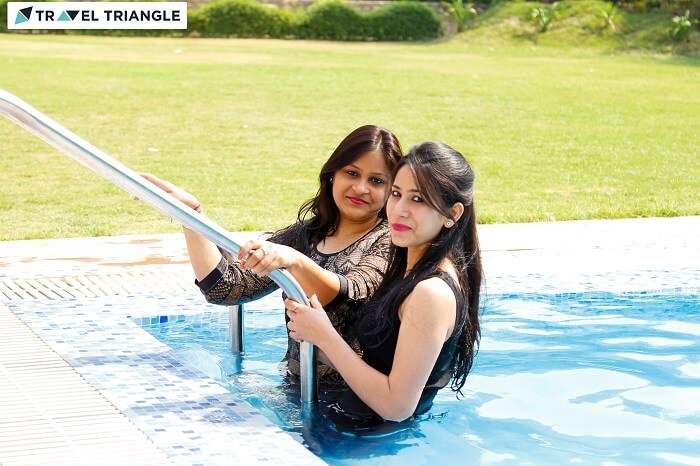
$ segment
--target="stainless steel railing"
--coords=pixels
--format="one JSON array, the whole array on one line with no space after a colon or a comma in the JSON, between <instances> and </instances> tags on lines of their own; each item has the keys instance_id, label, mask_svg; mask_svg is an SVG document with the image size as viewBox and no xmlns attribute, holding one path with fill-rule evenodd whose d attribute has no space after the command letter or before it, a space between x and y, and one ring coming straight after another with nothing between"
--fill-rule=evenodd
<instances>
[{"instance_id":1,"label":"stainless steel railing","mask_svg":"<svg viewBox=\"0 0 700 466\"><path fill-rule=\"evenodd\" d=\"M191 230L195 231L234 255L238 254L240 248L227 231L203 215L196 212L167 193L144 179L126 166L89 143L7 91L0 89L0 113L89 169L146 203L158 211L174 219ZM316 400L316 380L315 347L307 342L302 342L300 349L300 376L301 402L310 403ZM301 303L309 304L301 287L290 273L283 269L277 269L270 274L270 278L281 287L290 298ZM242 350L242 308L233 323L240 328L238 346Z\"/></svg>"}]
</instances>

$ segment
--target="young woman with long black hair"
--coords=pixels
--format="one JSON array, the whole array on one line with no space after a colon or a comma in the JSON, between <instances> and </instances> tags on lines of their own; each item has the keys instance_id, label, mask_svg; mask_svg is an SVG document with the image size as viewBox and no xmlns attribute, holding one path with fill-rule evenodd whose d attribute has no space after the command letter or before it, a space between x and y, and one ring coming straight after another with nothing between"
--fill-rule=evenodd
<instances>
[{"instance_id":1,"label":"young woman with long black hair","mask_svg":"<svg viewBox=\"0 0 700 466\"><path fill-rule=\"evenodd\" d=\"M326 307L329 321L350 347L357 348L356 322L358 309L374 292L379 285L386 269L390 239L384 206L387 199L391 172L402 156L399 140L389 130L373 125L359 127L345 137L322 167L319 177L320 186L317 194L299 208L297 222L271 235L267 240L254 240L243 244L238 257L233 257L199 234L184 227L188 252L198 285L208 302L227 305L255 300L278 287L267 275L276 268L285 267L297 280L308 295L315 294ZM146 178L197 211L202 212L201 204L196 197L166 181L149 174L141 174ZM318 353L318 382L343 382L329 365L323 354ZM288 370L296 375L299 370L299 345L289 338L287 356Z\"/></svg>"},{"instance_id":2,"label":"young woman with long black hair","mask_svg":"<svg viewBox=\"0 0 700 466\"><path fill-rule=\"evenodd\" d=\"M310 307L286 299L290 336L297 341L310 341L322 350L349 386L329 412L336 423L370 426L387 420L400 421L429 410L436 392L450 383L453 390L460 391L471 368L480 337L479 301L482 272L474 206L474 172L461 153L442 143L426 142L412 148L395 170L389 199L386 206L392 242L388 268L383 282L361 312L358 332L361 357L348 345L332 326L316 296L312 296Z\"/></svg>"}]
</instances>

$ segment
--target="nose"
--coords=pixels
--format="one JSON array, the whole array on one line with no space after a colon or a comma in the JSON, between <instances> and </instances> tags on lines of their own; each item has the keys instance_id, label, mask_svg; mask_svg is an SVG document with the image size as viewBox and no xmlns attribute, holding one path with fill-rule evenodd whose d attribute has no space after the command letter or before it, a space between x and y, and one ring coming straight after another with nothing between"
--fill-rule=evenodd
<instances>
[{"instance_id":1,"label":"nose","mask_svg":"<svg viewBox=\"0 0 700 466\"><path fill-rule=\"evenodd\" d=\"M356 183L354 183L353 188L356 194L360 195L368 193L369 191L367 180L362 179L358 179Z\"/></svg>"},{"instance_id":2,"label":"nose","mask_svg":"<svg viewBox=\"0 0 700 466\"><path fill-rule=\"evenodd\" d=\"M393 204L393 214L397 217L404 218L408 217L409 213L409 211L405 202L403 198L402 198Z\"/></svg>"}]
</instances>

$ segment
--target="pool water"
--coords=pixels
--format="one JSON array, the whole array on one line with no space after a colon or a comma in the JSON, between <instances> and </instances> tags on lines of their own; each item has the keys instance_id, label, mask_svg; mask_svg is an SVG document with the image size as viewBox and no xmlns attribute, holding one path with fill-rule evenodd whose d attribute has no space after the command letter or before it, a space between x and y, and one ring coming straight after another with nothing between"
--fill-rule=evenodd
<instances>
[{"instance_id":1,"label":"pool water","mask_svg":"<svg viewBox=\"0 0 700 466\"><path fill-rule=\"evenodd\" d=\"M257 309L254 302L245 317L246 353L242 358L230 354L228 338L228 315L226 311L189 316L139 320L141 326L173 349L180 360L202 371L242 397L329 464L395 465L414 464L522 464L543 465L588 464L599 465L700 464L700 294L692 292L667 293L586 293L547 295L525 294L490 295L483 306L483 341L460 400L447 387L439 393L429 414L391 428L357 435L338 431L325 419L323 405L310 415L301 415L296 391L285 382L284 367L279 364L288 346L280 302Z\"/></svg>"}]
</instances>

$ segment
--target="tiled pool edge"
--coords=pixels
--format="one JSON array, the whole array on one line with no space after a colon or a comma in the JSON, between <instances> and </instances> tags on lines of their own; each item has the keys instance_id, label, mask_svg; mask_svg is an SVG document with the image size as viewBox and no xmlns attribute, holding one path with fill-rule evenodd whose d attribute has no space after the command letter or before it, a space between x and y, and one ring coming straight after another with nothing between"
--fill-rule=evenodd
<instances>
[{"instance_id":1,"label":"tiled pool edge","mask_svg":"<svg viewBox=\"0 0 700 466\"><path fill-rule=\"evenodd\" d=\"M112 461L147 466L171 464L164 453L160 450L121 412L53 350L6 306L0 304L0 395L0 410L4 416L0 419L0 464L53 464L88 465L101 462L108 453ZM38 374L42 376L41 382L51 381L51 384L37 383Z\"/></svg>"},{"instance_id":2,"label":"tiled pool edge","mask_svg":"<svg viewBox=\"0 0 700 466\"><path fill-rule=\"evenodd\" d=\"M171 312L175 308L179 314L195 314L203 311L200 297L168 299L153 296L98 298L87 300L44 301L40 300L11 303L6 306L58 353L83 377L133 422L174 464L277 464L312 465L324 463L289 435L268 421L254 408L199 372L184 366L172 356L172 349L158 342L130 318ZM143 305L137 307L151 312L134 313L134 298Z\"/></svg>"}]
</instances>

